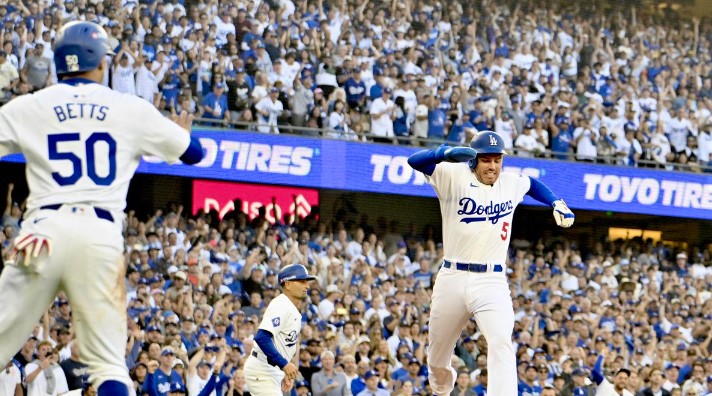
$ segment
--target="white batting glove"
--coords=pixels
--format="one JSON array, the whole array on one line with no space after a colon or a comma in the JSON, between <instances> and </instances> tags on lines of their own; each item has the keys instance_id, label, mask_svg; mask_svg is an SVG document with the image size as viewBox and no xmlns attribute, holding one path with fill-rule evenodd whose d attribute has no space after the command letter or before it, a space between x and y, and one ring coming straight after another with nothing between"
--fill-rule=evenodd
<instances>
[{"instance_id":1,"label":"white batting glove","mask_svg":"<svg viewBox=\"0 0 712 396\"><path fill-rule=\"evenodd\" d=\"M565 228L571 227L574 222L575 216L571 210L567 207L566 203L562 200L558 200L553 202L553 215L558 226Z\"/></svg>"},{"instance_id":2,"label":"white batting glove","mask_svg":"<svg viewBox=\"0 0 712 396\"><path fill-rule=\"evenodd\" d=\"M38 258L40 255L43 247L45 247L47 256L51 256L52 250L52 244L50 239L44 236L35 234L21 234L15 239L15 244L13 254L15 257L20 251L24 255L23 265L28 266L30 265L30 260Z\"/></svg>"}]
</instances>

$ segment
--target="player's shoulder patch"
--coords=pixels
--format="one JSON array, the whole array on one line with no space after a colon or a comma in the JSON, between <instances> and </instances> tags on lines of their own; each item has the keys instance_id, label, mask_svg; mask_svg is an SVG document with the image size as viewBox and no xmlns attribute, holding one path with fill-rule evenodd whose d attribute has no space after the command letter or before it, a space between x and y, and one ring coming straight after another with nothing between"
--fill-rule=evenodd
<instances>
[{"instance_id":1,"label":"player's shoulder patch","mask_svg":"<svg viewBox=\"0 0 712 396\"><path fill-rule=\"evenodd\" d=\"M274 327L276 327L280 325L280 317L276 317L271 320Z\"/></svg>"}]
</instances>

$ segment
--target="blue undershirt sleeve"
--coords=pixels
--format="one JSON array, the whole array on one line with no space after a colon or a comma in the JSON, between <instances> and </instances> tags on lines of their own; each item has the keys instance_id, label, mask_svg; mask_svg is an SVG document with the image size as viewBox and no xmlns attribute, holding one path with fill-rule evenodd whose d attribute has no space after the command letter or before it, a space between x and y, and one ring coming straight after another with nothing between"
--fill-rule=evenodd
<instances>
[{"instance_id":1,"label":"blue undershirt sleeve","mask_svg":"<svg viewBox=\"0 0 712 396\"><path fill-rule=\"evenodd\" d=\"M559 200L550 189L543 183L534 178L530 177L531 183L530 188L527 194L537 201L544 203L550 206L553 206L553 201Z\"/></svg>"},{"instance_id":2,"label":"blue undershirt sleeve","mask_svg":"<svg viewBox=\"0 0 712 396\"><path fill-rule=\"evenodd\" d=\"M208 382L205 386L200 392L198 396L207 396L215 390L216 386L216 382L218 377L217 375L211 374L210 378Z\"/></svg>"},{"instance_id":3,"label":"blue undershirt sleeve","mask_svg":"<svg viewBox=\"0 0 712 396\"><path fill-rule=\"evenodd\" d=\"M190 165L196 164L202 160L204 155L202 146L198 138L191 135L190 144L184 153L181 155L180 160L184 163Z\"/></svg>"},{"instance_id":4,"label":"blue undershirt sleeve","mask_svg":"<svg viewBox=\"0 0 712 396\"><path fill-rule=\"evenodd\" d=\"M604 356L603 355L599 355L595 364L592 371L591 376L594 382L598 385L604 380L602 365Z\"/></svg>"},{"instance_id":5,"label":"blue undershirt sleeve","mask_svg":"<svg viewBox=\"0 0 712 396\"><path fill-rule=\"evenodd\" d=\"M434 150L422 150L412 155L408 159L408 164L413 168L429 176L431 176L435 169L436 165L445 159L445 152L449 147L444 144Z\"/></svg>"},{"instance_id":6,"label":"blue undershirt sleeve","mask_svg":"<svg viewBox=\"0 0 712 396\"><path fill-rule=\"evenodd\" d=\"M273 335L268 331L261 329L259 329L253 340L258 344L260 348L267 358L269 364L276 366L281 369L289 363L281 354L277 351L273 341Z\"/></svg>"}]
</instances>

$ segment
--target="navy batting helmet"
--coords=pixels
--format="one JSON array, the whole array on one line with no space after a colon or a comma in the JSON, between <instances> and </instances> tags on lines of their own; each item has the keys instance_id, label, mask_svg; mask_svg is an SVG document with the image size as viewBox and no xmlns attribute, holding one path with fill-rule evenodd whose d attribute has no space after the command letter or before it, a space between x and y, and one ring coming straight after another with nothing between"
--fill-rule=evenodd
<instances>
[{"instance_id":1,"label":"navy batting helmet","mask_svg":"<svg viewBox=\"0 0 712 396\"><path fill-rule=\"evenodd\" d=\"M482 131L476 135L476 136L470 143L470 147L475 150L479 154L506 154L504 144L504 140L497 133L490 131ZM477 158L474 159L470 160L469 164L472 169L477 165Z\"/></svg>"},{"instance_id":2,"label":"navy batting helmet","mask_svg":"<svg viewBox=\"0 0 712 396\"><path fill-rule=\"evenodd\" d=\"M54 43L54 59L57 75L80 72L84 72L92 70L96 68L100 65L106 54L114 54L109 44L106 31L100 26L92 22L76 21L67 24L62 27L57 34Z\"/></svg>"},{"instance_id":3,"label":"navy batting helmet","mask_svg":"<svg viewBox=\"0 0 712 396\"><path fill-rule=\"evenodd\" d=\"M288 281L301 280L314 280L317 278L308 274L307 269L303 265L299 264L292 264L294 265L289 265L281 269L278 275L278 280L281 285Z\"/></svg>"}]
</instances>

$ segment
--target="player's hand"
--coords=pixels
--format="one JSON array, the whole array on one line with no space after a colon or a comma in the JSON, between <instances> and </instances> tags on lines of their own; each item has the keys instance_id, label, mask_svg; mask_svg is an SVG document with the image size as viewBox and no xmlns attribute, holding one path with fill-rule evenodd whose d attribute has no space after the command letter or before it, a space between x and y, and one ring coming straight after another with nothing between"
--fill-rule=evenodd
<instances>
[{"instance_id":1,"label":"player's hand","mask_svg":"<svg viewBox=\"0 0 712 396\"><path fill-rule=\"evenodd\" d=\"M285 374L285 379L293 380L296 379L299 372L297 368L294 364L290 362L282 368L282 370Z\"/></svg>"},{"instance_id":2,"label":"player's hand","mask_svg":"<svg viewBox=\"0 0 712 396\"><path fill-rule=\"evenodd\" d=\"M293 380L289 379L286 377L284 377L281 383L281 388L282 392L287 392L291 390L293 385Z\"/></svg>"},{"instance_id":3,"label":"player's hand","mask_svg":"<svg viewBox=\"0 0 712 396\"><path fill-rule=\"evenodd\" d=\"M31 258L38 258L40 255L43 247L45 247L47 256L51 256L52 250L52 245L51 241L48 237L36 234L28 234L20 233L16 239L13 254L13 256L17 256L17 254L22 253L24 257L22 265L29 266Z\"/></svg>"},{"instance_id":4,"label":"player's hand","mask_svg":"<svg viewBox=\"0 0 712 396\"><path fill-rule=\"evenodd\" d=\"M574 222L575 216L571 210L567 207L566 203L562 200L558 200L553 203L554 212L553 210L553 215L558 226L565 228L572 226Z\"/></svg>"},{"instance_id":5,"label":"player's hand","mask_svg":"<svg viewBox=\"0 0 712 396\"><path fill-rule=\"evenodd\" d=\"M190 133L194 117L192 114L188 114L188 112L184 110L179 114L176 114L175 109L172 109L171 119L179 125L184 129Z\"/></svg>"}]
</instances>

